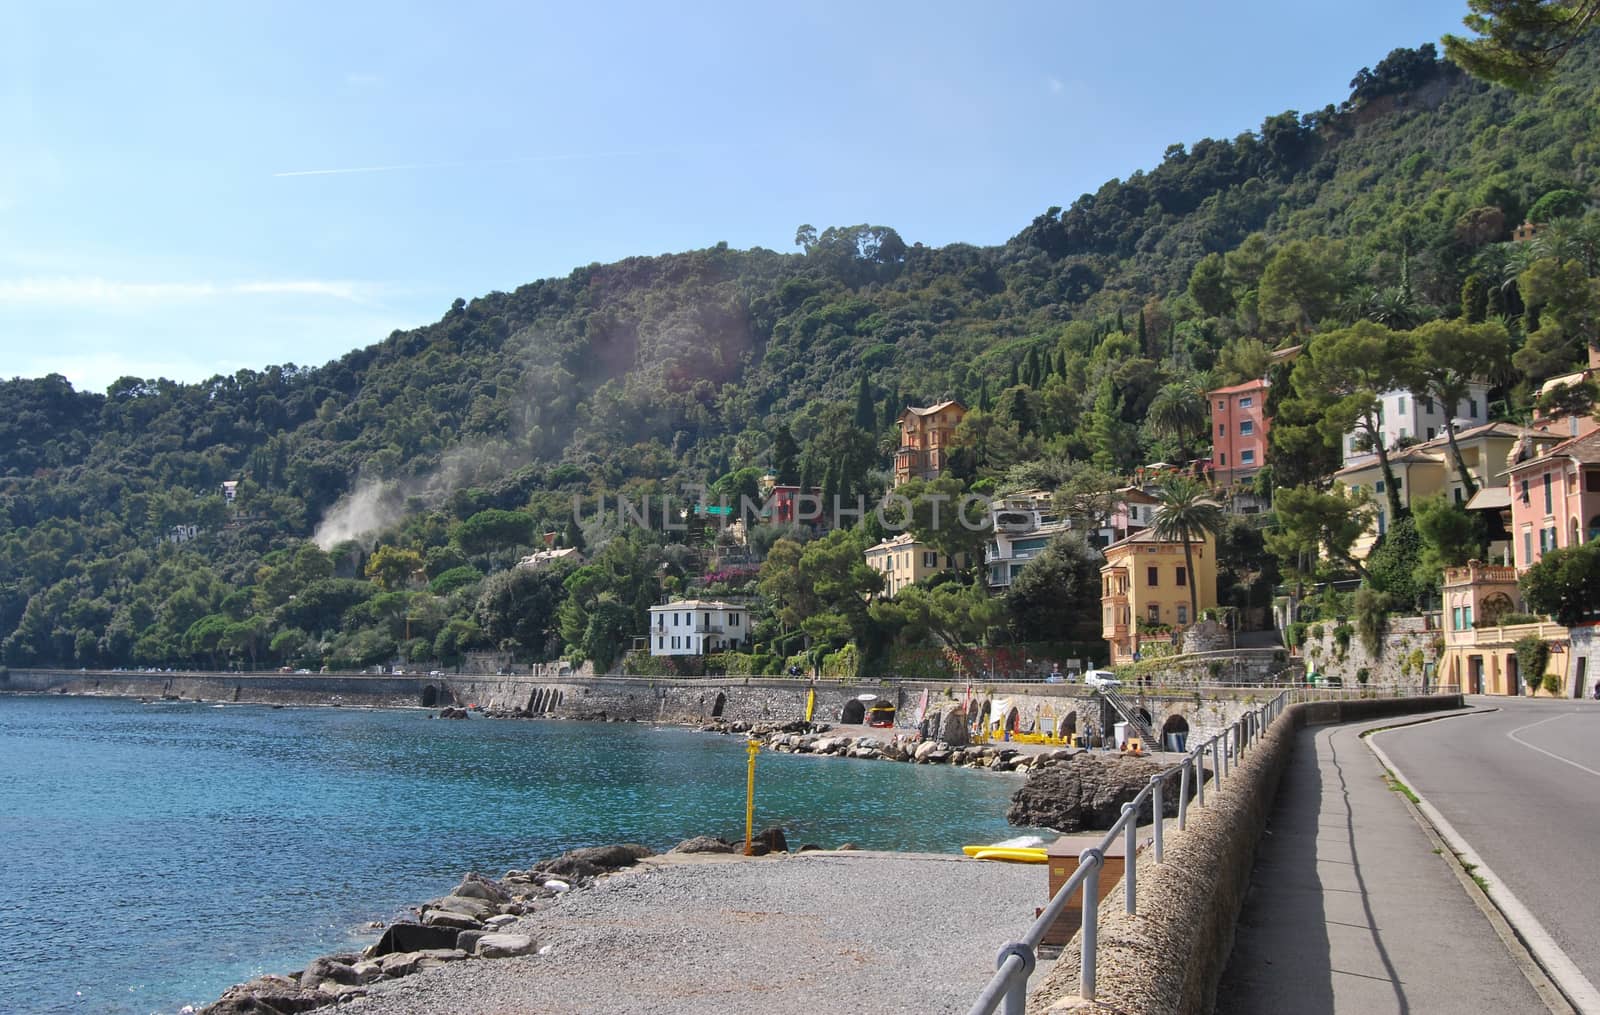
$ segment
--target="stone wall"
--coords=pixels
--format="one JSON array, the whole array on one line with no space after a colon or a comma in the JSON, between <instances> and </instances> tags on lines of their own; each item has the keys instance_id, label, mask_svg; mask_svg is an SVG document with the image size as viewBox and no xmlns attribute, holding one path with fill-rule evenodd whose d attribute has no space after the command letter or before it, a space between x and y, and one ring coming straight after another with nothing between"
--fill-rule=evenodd
<instances>
[{"instance_id":1,"label":"stone wall","mask_svg":"<svg viewBox=\"0 0 1600 1015\"><path fill-rule=\"evenodd\" d=\"M1347 645L1340 646L1337 621L1320 621L1308 625L1305 643L1300 649L1299 658L1305 662L1308 672L1323 676L1338 676L1345 686L1356 687L1361 670L1367 670L1367 682L1373 684L1422 684L1425 665L1431 663L1437 671L1443 632L1423 630L1417 625L1393 626L1383 639L1381 653L1375 657L1370 654L1355 631L1353 620L1347 622L1351 629Z\"/></svg>"},{"instance_id":2,"label":"stone wall","mask_svg":"<svg viewBox=\"0 0 1600 1015\"><path fill-rule=\"evenodd\" d=\"M1231 952L1237 919L1249 886L1255 853L1293 747L1298 727L1462 707L1459 694L1416 698L1334 701L1290 706L1230 770L1222 792L1208 792L1205 807L1190 807L1187 830L1166 836L1164 864L1157 865L1149 849L1138 857L1139 914L1126 915L1121 884L1099 905L1096 1001L1077 999L1082 951L1075 937L1029 1000L1029 1013L1116 1012L1135 1015L1205 1015L1213 1009L1216 989Z\"/></svg>"},{"instance_id":3,"label":"stone wall","mask_svg":"<svg viewBox=\"0 0 1600 1015\"><path fill-rule=\"evenodd\" d=\"M1570 639L1568 669L1564 684L1566 694L1574 697L1593 698L1596 685L1600 682L1600 624L1591 623L1574 626L1569 631Z\"/></svg>"}]
</instances>

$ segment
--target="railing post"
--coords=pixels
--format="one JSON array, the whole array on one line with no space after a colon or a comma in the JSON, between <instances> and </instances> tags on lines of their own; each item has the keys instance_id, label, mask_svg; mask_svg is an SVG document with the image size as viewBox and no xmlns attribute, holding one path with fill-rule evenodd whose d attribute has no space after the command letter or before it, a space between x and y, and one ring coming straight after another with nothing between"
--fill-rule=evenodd
<instances>
[{"instance_id":1,"label":"railing post","mask_svg":"<svg viewBox=\"0 0 1600 1015\"><path fill-rule=\"evenodd\" d=\"M1223 760L1224 754L1222 740L1226 733L1226 731L1212 741L1213 762L1217 786L1219 789L1226 775L1223 766Z\"/></svg>"},{"instance_id":2,"label":"railing post","mask_svg":"<svg viewBox=\"0 0 1600 1015\"><path fill-rule=\"evenodd\" d=\"M1191 755L1186 755L1180 767L1180 789L1178 801L1178 827L1180 831L1186 829L1187 806L1190 793L1191 774L1190 767L1193 759Z\"/></svg>"},{"instance_id":3,"label":"railing post","mask_svg":"<svg viewBox=\"0 0 1600 1015\"><path fill-rule=\"evenodd\" d=\"M1121 807L1125 828L1125 910L1130 916L1137 913L1136 893L1137 889L1136 864L1137 838L1137 813L1133 803L1126 803Z\"/></svg>"},{"instance_id":4,"label":"railing post","mask_svg":"<svg viewBox=\"0 0 1600 1015\"><path fill-rule=\"evenodd\" d=\"M1017 956L1022 962L1022 970L1011 978L1002 1001L1002 1012L1006 1015L1025 1015L1029 978L1036 967L1037 961L1034 949L1022 942L1012 942L1003 946L997 956L996 963L997 970L1003 968L1010 957Z\"/></svg>"},{"instance_id":5,"label":"railing post","mask_svg":"<svg viewBox=\"0 0 1600 1015\"><path fill-rule=\"evenodd\" d=\"M1103 855L1099 849L1091 848L1080 853L1080 868L1088 868L1081 889L1083 893L1081 901L1081 940L1080 997L1086 1000L1093 1000L1096 995L1095 975L1096 971L1097 923L1099 896L1098 884Z\"/></svg>"},{"instance_id":6,"label":"railing post","mask_svg":"<svg viewBox=\"0 0 1600 1015\"><path fill-rule=\"evenodd\" d=\"M1197 750L1195 757L1195 777L1196 799L1198 805L1204 806L1205 787L1204 772L1204 757L1207 750L1204 746Z\"/></svg>"},{"instance_id":7,"label":"railing post","mask_svg":"<svg viewBox=\"0 0 1600 1015\"><path fill-rule=\"evenodd\" d=\"M1153 821L1153 845L1155 861L1158 865L1164 861L1163 836L1163 821L1164 817L1163 796L1164 775L1154 775L1150 777Z\"/></svg>"}]
</instances>

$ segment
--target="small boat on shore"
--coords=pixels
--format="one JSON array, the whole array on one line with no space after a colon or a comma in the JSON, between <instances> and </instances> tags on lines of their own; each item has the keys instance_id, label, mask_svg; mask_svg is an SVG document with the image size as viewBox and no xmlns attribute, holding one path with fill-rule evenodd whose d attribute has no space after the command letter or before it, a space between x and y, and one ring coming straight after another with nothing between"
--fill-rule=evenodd
<instances>
[{"instance_id":1,"label":"small boat on shore","mask_svg":"<svg viewBox=\"0 0 1600 1015\"><path fill-rule=\"evenodd\" d=\"M969 855L978 860L1000 861L1018 863L1047 863L1047 854L1045 848L1019 847L964 847L964 851L974 849Z\"/></svg>"}]
</instances>

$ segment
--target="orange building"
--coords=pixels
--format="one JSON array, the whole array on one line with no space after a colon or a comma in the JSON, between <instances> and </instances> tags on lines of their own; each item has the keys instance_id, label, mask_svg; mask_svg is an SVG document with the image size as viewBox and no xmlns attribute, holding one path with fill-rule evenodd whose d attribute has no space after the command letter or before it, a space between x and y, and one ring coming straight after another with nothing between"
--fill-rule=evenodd
<instances>
[{"instance_id":1,"label":"orange building","mask_svg":"<svg viewBox=\"0 0 1600 1015\"><path fill-rule=\"evenodd\" d=\"M950 400L927 407L907 407L900 418L901 440L894 458L894 485L899 486L913 479L933 479L943 473L949 464L949 456L954 445L956 429L967 413L967 408L960 401Z\"/></svg>"},{"instance_id":2,"label":"orange building","mask_svg":"<svg viewBox=\"0 0 1600 1015\"><path fill-rule=\"evenodd\" d=\"M1212 474L1219 486L1231 486L1249 479L1266 463L1270 419L1265 412L1269 383L1266 379L1257 379L1207 392L1211 408Z\"/></svg>"}]
</instances>

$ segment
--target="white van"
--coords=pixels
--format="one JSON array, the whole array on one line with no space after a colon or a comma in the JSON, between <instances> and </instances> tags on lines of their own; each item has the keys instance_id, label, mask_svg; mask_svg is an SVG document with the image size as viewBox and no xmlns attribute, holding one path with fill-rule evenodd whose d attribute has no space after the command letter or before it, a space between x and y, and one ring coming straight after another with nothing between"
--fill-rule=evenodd
<instances>
[{"instance_id":1,"label":"white van","mask_svg":"<svg viewBox=\"0 0 1600 1015\"><path fill-rule=\"evenodd\" d=\"M1084 683L1088 686L1094 688L1109 688L1114 689L1121 686L1120 680L1115 677L1111 671L1103 670L1089 670L1084 675Z\"/></svg>"}]
</instances>

